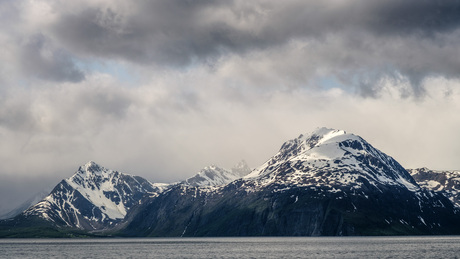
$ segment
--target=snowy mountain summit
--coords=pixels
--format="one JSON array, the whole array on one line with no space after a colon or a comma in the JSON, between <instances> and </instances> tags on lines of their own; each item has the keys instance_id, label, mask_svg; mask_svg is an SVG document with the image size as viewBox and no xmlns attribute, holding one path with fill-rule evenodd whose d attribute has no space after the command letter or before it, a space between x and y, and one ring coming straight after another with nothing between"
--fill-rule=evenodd
<instances>
[{"instance_id":1,"label":"snowy mountain summit","mask_svg":"<svg viewBox=\"0 0 460 259\"><path fill-rule=\"evenodd\" d=\"M30 208L24 212L25 217L35 215L59 225L79 228L82 229L101 229L112 225L122 220L130 209L140 202L141 198L148 193L153 193L161 191L161 187L153 184L141 177L137 176L133 176L104 168L92 161L80 167L74 175L67 179L61 181L45 199Z\"/></svg>"},{"instance_id":2,"label":"snowy mountain summit","mask_svg":"<svg viewBox=\"0 0 460 259\"><path fill-rule=\"evenodd\" d=\"M301 135L297 138L284 143L278 153L246 177L248 179L258 179L264 185L275 182L299 186L303 186L315 184L319 186L340 186L361 187L364 183L377 184L399 185L414 191L420 188L406 170L395 160L372 146L362 138L353 134L349 134L342 130L319 128L309 134Z\"/></svg>"},{"instance_id":3,"label":"snowy mountain summit","mask_svg":"<svg viewBox=\"0 0 460 259\"><path fill-rule=\"evenodd\" d=\"M248 174L251 170L247 164L244 160L242 160L230 170L218 167L214 165L206 167L199 172L195 175L185 180L181 183L185 185L196 186L217 186L227 184Z\"/></svg>"}]
</instances>

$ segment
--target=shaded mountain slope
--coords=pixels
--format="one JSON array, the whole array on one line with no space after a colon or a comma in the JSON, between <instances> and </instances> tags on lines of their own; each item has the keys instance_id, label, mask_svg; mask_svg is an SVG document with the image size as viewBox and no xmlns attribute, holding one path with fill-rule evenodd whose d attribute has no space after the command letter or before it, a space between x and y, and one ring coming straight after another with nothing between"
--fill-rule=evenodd
<instances>
[{"instance_id":1,"label":"shaded mountain slope","mask_svg":"<svg viewBox=\"0 0 460 259\"><path fill-rule=\"evenodd\" d=\"M373 147L359 136L336 130L321 128L312 133L284 143L278 153L247 176L224 186L203 188L178 185L149 200L128 214L122 230L117 234L132 236L247 236L270 235L395 235L420 234L460 234L460 218L457 211L446 197L441 194L421 189L407 171L396 161Z\"/></svg>"}]
</instances>

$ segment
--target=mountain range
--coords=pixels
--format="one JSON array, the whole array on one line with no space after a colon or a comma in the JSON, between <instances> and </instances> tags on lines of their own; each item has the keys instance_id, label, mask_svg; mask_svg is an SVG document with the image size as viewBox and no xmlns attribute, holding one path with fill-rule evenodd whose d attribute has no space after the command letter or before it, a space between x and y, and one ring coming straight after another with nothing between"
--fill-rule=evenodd
<instances>
[{"instance_id":1,"label":"mountain range","mask_svg":"<svg viewBox=\"0 0 460 259\"><path fill-rule=\"evenodd\" d=\"M443 193L447 197L448 197L455 206L460 208L460 171L440 171L432 170L425 168L421 168L417 169L409 169L408 171L421 187L430 190Z\"/></svg>"},{"instance_id":2,"label":"mountain range","mask_svg":"<svg viewBox=\"0 0 460 259\"><path fill-rule=\"evenodd\" d=\"M0 236L6 237L69 236L293 236L352 235L401 235L460 234L460 222L459 189L460 171L433 171L425 168L406 170L394 159L375 148L361 137L339 130L320 128L313 132L285 142L277 153L252 171L244 161L229 170L214 165L205 168L193 176L181 182L168 184L152 183L141 177L125 174L107 169L93 162L81 166L73 176L60 182L44 199L12 218L0 222Z\"/></svg>"}]
</instances>

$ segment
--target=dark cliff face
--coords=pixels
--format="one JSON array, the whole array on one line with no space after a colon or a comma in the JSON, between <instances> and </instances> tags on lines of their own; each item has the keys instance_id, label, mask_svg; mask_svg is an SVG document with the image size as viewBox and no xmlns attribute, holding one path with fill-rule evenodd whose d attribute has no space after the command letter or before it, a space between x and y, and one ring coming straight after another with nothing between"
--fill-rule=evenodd
<instances>
[{"instance_id":1,"label":"dark cliff face","mask_svg":"<svg viewBox=\"0 0 460 259\"><path fill-rule=\"evenodd\" d=\"M460 233L460 218L457 211L446 197L441 194L421 189L412 177L398 162L373 147L360 137L340 131L322 128L309 135L302 135L296 139L284 143L278 153L246 177L219 188L199 188L178 185L148 201L128 215L123 229L118 232L124 235L143 236L294 236L347 235L398 235L421 234L449 234Z\"/></svg>"},{"instance_id":2,"label":"dark cliff face","mask_svg":"<svg viewBox=\"0 0 460 259\"><path fill-rule=\"evenodd\" d=\"M314 187L308 188L283 188L283 186L270 186L261 191L247 192L247 182L241 181L232 183L216 193L206 191L200 188L177 186L145 204L127 218L128 223L119 234L130 236L315 236L358 235L407 235L430 234L453 234L460 233L459 216L454 213L453 206L444 196L425 191L415 193L401 187L387 188L380 186L380 190L371 187L359 194L354 190L340 190Z\"/></svg>"}]
</instances>

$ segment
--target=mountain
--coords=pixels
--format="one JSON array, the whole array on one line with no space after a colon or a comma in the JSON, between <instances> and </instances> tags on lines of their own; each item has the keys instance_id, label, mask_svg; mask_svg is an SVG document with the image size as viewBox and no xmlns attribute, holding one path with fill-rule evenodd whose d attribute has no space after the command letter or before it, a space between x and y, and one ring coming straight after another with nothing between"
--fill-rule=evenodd
<instances>
[{"instance_id":1,"label":"mountain","mask_svg":"<svg viewBox=\"0 0 460 259\"><path fill-rule=\"evenodd\" d=\"M421 168L417 169L408 169L408 171L421 187L437 192L442 192L445 196L449 198L456 207L460 208L460 171L441 171L431 170L427 168Z\"/></svg>"},{"instance_id":2,"label":"mountain","mask_svg":"<svg viewBox=\"0 0 460 259\"><path fill-rule=\"evenodd\" d=\"M231 172L239 177L243 177L247 175L251 172L251 168L250 168L245 160L241 160L239 163L232 167Z\"/></svg>"},{"instance_id":3,"label":"mountain","mask_svg":"<svg viewBox=\"0 0 460 259\"><path fill-rule=\"evenodd\" d=\"M127 236L252 236L269 235L273 236L286 235L292 236L343 235L397 235L420 234L460 234L460 216L458 211L446 197L440 193L422 189L405 169L395 160L372 146L361 137L338 130L320 128L315 131L284 143L278 153L248 175L231 183L213 188L185 185L175 185L130 211L116 234Z\"/></svg>"},{"instance_id":4,"label":"mountain","mask_svg":"<svg viewBox=\"0 0 460 259\"><path fill-rule=\"evenodd\" d=\"M7 215L15 218L0 222L0 237L3 229L10 232L13 225L16 230L20 229L19 233L8 233L5 236L17 235L30 237L41 236L44 228L47 234L42 236L68 236L77 233L84 236L90 231L96 233L112 228L122 221L128 211L141 203L146 198L153 197L176 184L163 184L159 183L153 184L142 178L110 170L91 161L80 167L74 175L67 179L61 181L52 191L40 196L35 197L16 210ZM230 170L220 168L216 166L206 167L194 176L182 182L183 185L198 186L209 186L222 185L248 174L250 170L246 162L242 161ZM39 229L32 229L38 225Z\"/></svg>"},{"instance_id":5,"label":"mountain","mask_svg":"<svg viewBox=\"0 0 460 259\"><path fill-rule=\"evenodd\" d=\"M296 236L355 235L403 235L460 234L460 209L451 202L457 202L458 178L456 172L441 172L419 169L407 171L394 159L375 148L361 137L339 130L320 128L313 132L285 142L277 153L252 172L244 161L229 170L213 166L206 167L195 175L181 182L173 184L153 184L142 178L107 169L93 162L80 167L74 175L60 182L44 199L13 218L0 221L0 237L63 237L86 236Z\"/></svg>"},{"instance_id":6,"label":"mountain","mask_svg":"<svg viewBox=\"0 0 460 259\"><path fill-rule=\"evenodd\" d=\"M251 170L244 160L234 166L231 170L218 167L214 165L206 167L199 172L195 175L181 182L181 184L185 185L194 186L217 186L227 184L246 175L250 173Z\"/></svg>"},{"instance_id":7,"label":"mountain","mask_svg":"<svg viewBox=\"0 0 460 259\"><path fill-rule=\"evenodd\" d=\"M83 230L102 230L113 226L120 222L131 208L138 205L143 197L147 195L155 195L164 189L166 185L158 184L153 184L141 177L125 174L107 169L92 161L80 167L74 175L67 179L61 181L51 192L48 196L13 219L15 221L21 222L28 221L37 221L46 222L53 226L71 228Z\"/></svg>"},{"instance_id":8,"label":"mountain","mask_svg":"<svg viewBox=\"0 0 460 259\"><path fill-rule=\"evenodd\" d=\"M273 182L300 187L304 186L319 185L323 187L348 186L352 188L361 188L364 184L377 185L394 185L416 191L419 187L416 182L404 168L396 161L373 147L359 136L348 134L344 131L321 128L310 134L300 136L283 144L279 152L245 178L249 179L254 178L263 187Z\"/></svg>"}]
</instances>

